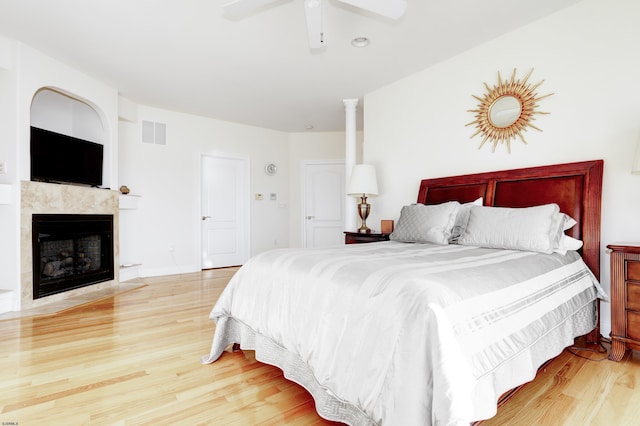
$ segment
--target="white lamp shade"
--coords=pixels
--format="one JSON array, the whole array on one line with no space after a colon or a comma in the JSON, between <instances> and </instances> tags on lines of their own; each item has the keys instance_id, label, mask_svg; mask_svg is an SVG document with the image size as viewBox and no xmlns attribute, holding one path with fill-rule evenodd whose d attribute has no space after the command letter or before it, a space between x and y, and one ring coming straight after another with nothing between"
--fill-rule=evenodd
<instances>
[{"instance_id":1,"label":"white lamp shade","mask_svg":"<svg viewBox=\"0 0 640 426\"><path fill-rule=\"evenodd\" d=\"M353 167L347 191L348 195L355 196L362 196L363 193L368 197L374 197L378 195L378 191L376 173L373 165L360 164Z\"/></svg>"}]
</instances>

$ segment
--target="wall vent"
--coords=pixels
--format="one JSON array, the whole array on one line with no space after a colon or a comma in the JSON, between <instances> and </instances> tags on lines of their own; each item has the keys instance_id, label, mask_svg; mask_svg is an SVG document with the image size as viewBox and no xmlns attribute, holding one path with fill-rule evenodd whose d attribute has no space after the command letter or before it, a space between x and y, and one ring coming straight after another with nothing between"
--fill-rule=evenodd
<instances>
[{"instance_id":1,"label":"wall vent","mask_svg":"<svg viewBox=\"0 0 640 426\"><path fill-rule=\"evenodd\" d=\"M142 120L142 142L145 143L161 145L166 145L166 124L144 120Z\"/></svg>"}]
</instances>

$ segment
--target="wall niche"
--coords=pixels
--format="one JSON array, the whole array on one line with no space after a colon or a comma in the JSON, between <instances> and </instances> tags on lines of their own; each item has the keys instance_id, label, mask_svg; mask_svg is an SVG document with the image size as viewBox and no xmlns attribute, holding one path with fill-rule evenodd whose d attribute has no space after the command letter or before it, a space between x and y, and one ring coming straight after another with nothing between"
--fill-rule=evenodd
<instances>
[{"instance_id":1,"label":"wall niche","mask_svg":"<svg viewBox=\"0 0 640 426\"><path fill-rule=\"evenodd\" d=\"M106 138L103 124L97 111L88 104L65 94L48 88L41 88L34 96L32 101L30 121L32 126L90 141L104 144Z\"/></svg>"},{"instance_id":2,"label":"wall niche","mask_svg":"<svg viewBox=\"0 0 640 426\"><path fill-rule=\"evenodd\" d=\"M104 126L100 115L96 109L86 102L59 91L49 88L40 88L32 98L30 110L30 127L65 135L59 142L65 142L61 146L69 145L64 137L69 136L79 140L92 142L102 146L104 150L102 161L102 175L77 181L89 184L94 182L100 185L108 187L110 182L108 176L110 151ZM96 156L97 149L69 152L77 157L92 159L92 163L99 161ZM39 161L47 171L46 176L55 176L63 181L76 182L66 173L56 173L52 174L45 162ZM55 161L59 170L70 170L59 162ZM57 158L74 162L73 157ZM44 158L46 150L40 152L40 159ZM39 146L43 149L42 140L39 136ZM37 135L48 135L47 132L38 132ZM94 166L87 170L95 170L100 173ZM60 155L65 155L59 151L52 151ZM48 136L44 140L48 142Z\"/></svg>"}]
</instances>

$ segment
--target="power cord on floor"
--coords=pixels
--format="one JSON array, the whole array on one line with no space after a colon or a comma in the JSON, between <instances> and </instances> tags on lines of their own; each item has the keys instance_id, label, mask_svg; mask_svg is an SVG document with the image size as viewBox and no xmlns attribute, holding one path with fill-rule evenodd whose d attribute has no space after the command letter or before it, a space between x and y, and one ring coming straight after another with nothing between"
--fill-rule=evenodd
<instances>
[{"instance_id":1,"label":"power cord on floor","mask_svg":"<svg viewBox=\"0 0 640 426\"><path fill-rule=\"evenodd\" d=\"M601 335L597 347L581 347L573 345L567 348L567 351L573 355L590 361L599 362L603 361L608 359L608 355L609 351L604 345L605 344L611 345L611 339L606 338ZM598 353L603 353L607 355L601 358L593 358L581 355L575 351L584 351Z\"/></svg>"}]
</instances>

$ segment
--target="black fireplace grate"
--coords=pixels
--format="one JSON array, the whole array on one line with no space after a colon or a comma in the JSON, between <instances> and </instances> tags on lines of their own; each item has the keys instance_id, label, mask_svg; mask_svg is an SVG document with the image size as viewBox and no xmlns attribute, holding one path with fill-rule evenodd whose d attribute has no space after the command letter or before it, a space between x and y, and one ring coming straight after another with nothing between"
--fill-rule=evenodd
<instances>
[{"instance_id":1,"label":"black fireplace grate","mask_svg":"<svg viewBox=\"0 0 640 426\"><path fill-rule=\"evenodd\" d=\"M34 214L32 217L33 229L33 298L35 299L114 279L113 215L73 214Z\"/></svg>"}]
</instances>

